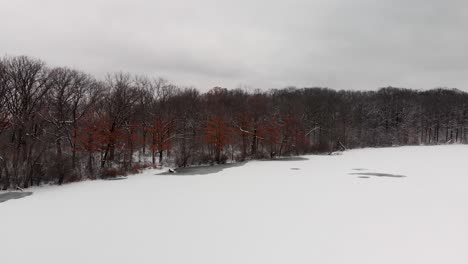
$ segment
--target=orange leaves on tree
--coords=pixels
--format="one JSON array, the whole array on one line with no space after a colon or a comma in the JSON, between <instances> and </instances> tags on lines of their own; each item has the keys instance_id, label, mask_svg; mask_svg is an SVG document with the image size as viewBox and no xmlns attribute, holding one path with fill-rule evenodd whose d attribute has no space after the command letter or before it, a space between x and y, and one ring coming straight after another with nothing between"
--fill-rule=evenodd
<instances>
[{"instance_id":1,"label":"orange leaves on tree","mask_svg":"<svg viewBox=\"0 0 468 264\"><path fill-rule=\"evenodd\" d=\"M122 135L124 136L124 140L125 144L124 147L130 150L131 149L143 143L143 140L141 136L138 132L138 131L141 127L141 125L140 125L135 122L131 122L131 123L123 127Z\"/></svg>"},{"instance_id":2,"label":"orange leaves on tree","mask_svg":"<svg viewBox=\"0 0 468 264\"><path fill-rule=\"evenodd\" d=\"M114 144L116 148L121 147L124 142L124 133L119 129L115 127L106 115L95 111L91 111L80 121L80 128L76 134L76 145L77 151L92 153L103 151L107 146L109 144Z\"/></svg>"},{"instance_id":3,"label":"orange leaves on tree","mask_svg":"<svg viewBox=\"0 0 468 264\"><path fill-rule=\"evenodd\" d=\"M259 133L264 140L265 144L272 146L273 146L280 143L281 139L281 126L277 121L273 119L263 125L262 128Z\"/></svg>"},{"instance_id":4,"label":"orange leaves on tree","mask_svg":"<svg viewBox=\"0 0 468 264\"><path fill-rule=\"evenodd\" d=\"M231 138L233 134L233 132L231 128L222 116L212 116L207 122L205 130L205 142L213 146L215 151L216 156L216 160L219 161L221 153L226 145L230 143Z\"/></svg>"},{"instance_id":5,"label":"orange leaves on tree","mask_svg":"<svg viewBox=\"0 0 468 264\"><path fill-rule=\"evenodd\" d=\"M76 133L75 143L77 151L84 152L93 153L101 151L106 140L105 129L106 126L104 118L98 113L91 110L86 116L84 116L80 123L80 128Z\"/></svg>"},{"instance_id":6,"label":"orange leaves on tree","mask_svg":"<svg viewBox=\"0 0 468 264\"><path fill-rule=\"evenodd\" d=\"M289 116L284 118L284 125L283 134L285 138L287 138L290 146L295 148L304 146L306 143L307 139L306 139L304 130L302 122L296 117L293 117Z\"/></svg>"},{"instance_id":7,"label":"orange leaves on tree","mask_svg":"<svg viewBox=\"0 0 468 264\"><path fill-rule=\"evenodd\" d=\"M172 137L171 132L173 128L174 123L172 120L168 120L163 118L158 118L146 129L152 135L151 151L153 152L169 150L171 147L171 141Z\"/></svg>"}]
</instances>

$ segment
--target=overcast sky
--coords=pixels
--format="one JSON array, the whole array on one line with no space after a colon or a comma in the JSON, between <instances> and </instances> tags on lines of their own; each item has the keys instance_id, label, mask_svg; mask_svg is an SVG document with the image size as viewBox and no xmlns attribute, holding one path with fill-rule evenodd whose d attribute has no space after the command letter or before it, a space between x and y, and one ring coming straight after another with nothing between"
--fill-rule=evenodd
<instances>
[{"instance_id":1,"label":"overcast sky","mask_svg":"<svg viewBox=\"0 0 468 264\"><path fill-rule=\"evenodd\" d=\"M217 86L232 88L243 86L259 88L278 88L286 86L320 86L341 89L375 89L386 85L422 89L438 87L456 87L468 92L468 0L459 0L247 0L67 0L0 0L0 55L27 55L41 58L51 65L74 67L101 77L107 72L123 71L164 77L180 85L192 85L204 90Z\"/></svg>"}]
</instances>

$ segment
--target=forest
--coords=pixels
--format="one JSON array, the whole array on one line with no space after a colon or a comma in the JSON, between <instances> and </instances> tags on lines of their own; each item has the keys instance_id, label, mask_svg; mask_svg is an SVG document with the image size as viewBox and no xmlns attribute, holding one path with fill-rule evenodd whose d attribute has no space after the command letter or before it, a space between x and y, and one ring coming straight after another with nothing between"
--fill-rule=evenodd
<instances>
[{"instance_id":1,"label":"forest","mask_svg":"<svg viewBox=\"0 0 468 264\"><path fill-rule=\"evenodd\" d=\"M259 90L231 89L215 87L204 93L192 87L180 87L164 79L121 73L109 74L101 80L82 72L65 67L51 67L41 60L24 56L0 58L0 189L23 188L46 183L60 184L88 179L103 178L137 172L144 168L165 165L180 167L222 163L258 159L273 159L284 156L318 153L327 153L346 148L466 143L468 139L468 93L455 89L418 90L388 87L373 91L337 90L316 87L304 88L289 87L281 89Z\"/></svg>"}]
</instances>

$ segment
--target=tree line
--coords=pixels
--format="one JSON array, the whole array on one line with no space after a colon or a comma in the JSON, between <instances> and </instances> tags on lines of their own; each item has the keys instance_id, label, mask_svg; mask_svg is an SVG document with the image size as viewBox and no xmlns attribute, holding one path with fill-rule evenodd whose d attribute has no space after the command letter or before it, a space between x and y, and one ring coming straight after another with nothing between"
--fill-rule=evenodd
<instances>
[{"instance_id":1,"label":"tree line","mask_svg":"<svg viewBox=\"0 0 468 264\"><path fill-rule=\"evenodd\" d=\"M468 93L453 89L437 89L425 91L388 87L373 91L340 91L324 88L292 88L249 91L216 87L203 94L194 88L177 86L163 79L119 73L111 74L101 81L88 74L64 67L50 67L40 60L23 56L0 58L0 189L19 187L23 188L44 183L62 183L102 177L109 177L128 172L135 172L146 166L159 166L164 163L182 167L191 165L221 163L251 159L272 159L281 156L329 152L345 147L349 148L451 143L466 143L468 139Z\"/></svg>"}]
</instances>

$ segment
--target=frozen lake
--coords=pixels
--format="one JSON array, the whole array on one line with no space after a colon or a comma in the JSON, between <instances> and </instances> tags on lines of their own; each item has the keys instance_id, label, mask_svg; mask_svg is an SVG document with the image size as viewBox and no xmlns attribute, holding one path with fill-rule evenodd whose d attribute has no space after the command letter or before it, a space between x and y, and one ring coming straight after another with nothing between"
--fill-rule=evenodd
<instances>
[{"instance_id":1,"label":"frozen lake","mask_svg":"<svg viewBox=\"0 0 468 264\"><path fill-rule=\"evenodd\" d=\"M32 196L0 203L0 243L1 263L13 264L18 263L78 264L89 263L165 263L235 264L314 263L398 264L433 263L468 264L468 146L452 145L448 146L408 147L352 150L336 156L312 156L286 161L255 161L221 170L209 169L209 173L192 171L184 173L194 177L176 177L177 175L157 175L155 170L116 181L91 181L61 186L34 188Z\"/></svg>"}]
</instances>

